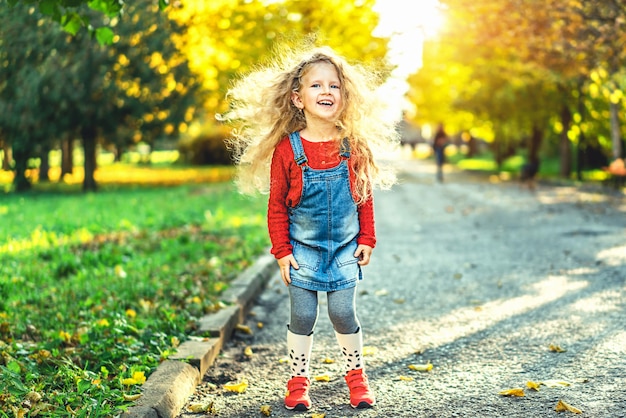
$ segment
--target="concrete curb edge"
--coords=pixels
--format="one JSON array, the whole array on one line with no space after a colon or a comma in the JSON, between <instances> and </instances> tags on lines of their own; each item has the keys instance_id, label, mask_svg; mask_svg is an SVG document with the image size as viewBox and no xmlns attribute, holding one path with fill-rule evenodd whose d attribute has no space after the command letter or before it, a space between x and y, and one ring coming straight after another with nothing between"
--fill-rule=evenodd
<instances>
[{"instance_id":1,"label":"concrete curb edge","mask_svg":"<svg viewBox=\"0 0 626 418\"><path fill-rule=\"evenodd\" d=\"M226 342L230 339L237 324L243 323L255 299L263 290L277 268L274 257L268 254L257 259L254 264L240 274L230 285L222 296L222 300L228 306L213 314L206 315L199 320L199 332L211 335L208 339L192 339L181 344L176 354L160 364L143 385L142 395L136 403L120 416L124 418L174 418L179 415L187 400L194 392L207 370L214 362Z\"/></svg>"}]
</instances>

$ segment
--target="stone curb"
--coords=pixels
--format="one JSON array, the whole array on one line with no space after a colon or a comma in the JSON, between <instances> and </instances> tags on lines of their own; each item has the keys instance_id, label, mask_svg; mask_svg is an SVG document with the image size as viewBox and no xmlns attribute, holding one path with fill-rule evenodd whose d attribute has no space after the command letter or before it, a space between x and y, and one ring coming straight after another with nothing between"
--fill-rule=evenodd
<instances>
[{"instance_id":1,"label":"stone curb","mask_svg":"<svg viewBox=\"0 0 626 418\"><path fill-rule=\"evenodd\" d=\"M135 405L121 415L122 418L174 418L179 415L187 400L195 391L203 376L219 354L223 346L231 337L236 326L244 321L255 299L262 291L271 277L277 270L277 265L273 256L267 255L261 257L250 267L241 273L231 284L222 296L222 300L228 306L215 313L202 317L199 321L199 332L211 335L209 339L192 339L181 344L176 354L159 365L155 372L151 374L143 386L142 395Z\"/></svg>"}]
</instances>

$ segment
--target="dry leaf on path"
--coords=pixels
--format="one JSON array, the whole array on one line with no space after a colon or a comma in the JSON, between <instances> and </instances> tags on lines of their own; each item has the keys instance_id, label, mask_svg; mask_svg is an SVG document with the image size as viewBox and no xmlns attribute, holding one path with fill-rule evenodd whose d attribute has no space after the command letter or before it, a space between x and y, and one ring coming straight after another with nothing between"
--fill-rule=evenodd
<instances>
[{"instance_id":1,"label":"dry leaf on path","mask_svg":"<svg viewBox=\"0 0 626 418\"><path fill-rule=\"evenodd\" d=\"M414 379L414 378L402 375L400 375L399 378L399 380L404 381L413 381Z\"/></svg>"},{"instance_id":2,"label":"dry leaf on path","mask_svg":"<svg viewBox=\"0 0 626 418\"><path fill-rule=\"evenodd\" d=\"M325 364L332 364L336 361L335 360L328 357L327 357L322 360L322 362Z\"/></svg>"},{"instance_id":3,"label":"dry leaf on path","mask_svg":"<svg viewBox=\"0 0 626 418\"><path fill-rule=\"evenodd\" d=\"M368 356L376 354L378 350L376 347L368 346L364 346L363 349L363 356Z\"/></svg>"},{"instance_id":4,"label":"dry leaf on path","mask_svg":"<svg viewBox=\"0 0 626 418\"><path fill-rule=\"evenodd\" d=\"M262 405L260 408L260 412L264 415L269 417L271 415L272 409L270 405Z\"/></svg>"},{"instance_id":5,"label":"dry leaf on path","mask_svg":"<svg viewBox=\"0 0 626 418\"><path fill-rule=\"evenodd\" d=\"M552 344L549 345L549 350L553 352L562 353L568 351L562 348L558 345Z\"/></svg>"},{"instance_id":6,"label":"dry leaf on path","mask_svg":"<svg viewBox=\"0 0 626 418\"><path fill-rule=\"evenodd\" d=\"M536 391L539 391L539 388L541 384L541 382L528 381L526 384L527 388L532 389Z\"/></svg>"},{"instance_id":7,"label":"dry leaf on path","mask_svg":"<svg viewBox=\"0 0 626 418\"><path fill-rule=\"evenodd\" d=\"M248 326L241 324L237 324L235 328L237 330L251 335L252 334L252 330Z\"/></svg>"},{"instance_id":8,"label":"dry leaf on path","mask_svg":"<svg viewBox=\"0 0 626 418\"><path fill-rule=\"evenodd\" d=\"M507 396L520 397L524 397L525 395L524 390L521 388L514 388L505 390L498 392L499 395Z\"/></svg>"},{"instance_id":9,"label":"dry leaf on path","mask_svg":"<svg viewBox=\"0 0 626 418\"><path fill-rule=\"evenodd\" d=\"M326 417L325 413L315 413L311 415L311 418L324 418Z\"/></svg>"},{"instance_id":10,"label":"dry leaf on path","mask_svg":"<svg viewBox=\"0 0 626 418\"><path fill-rule=\"evenodd\" d=\"M209 402L200 403L202 402L191 403L188 407L188 410L193 413L205 413L203 412L213 413L215 412L214 408L214 404L212 400Z\"/></svg>"},{"instance_id":11,"label":"dry leaf on path","mask_svg":"<svg viewBox=\"0 0 626 418\"><path fill-rule=\"evenodd\" d=\"M321 374L323 375L318 375L314 376L314 380L317 381L329 382L331 380L329 375L327 374Z\"/></svg>"},{"instance_id":12,"label":"dry leaf on path","mask_svg":"<svg viewBox=\"0 0 626 418\"><path fill-rule=\"evenodd\" d=\"M252 357L253 355L253 351L251 347L250 346L246 346L244 350L244 355L248 357Z\"/></svg>"},{"instance_id":13,"label":"dry leaf on path","mask_svg":"<svg viewBox=\"0 0 626 418\"><path fill-rule=\"evenodd\" d=\"M541 384L545 385L547 387L552 388L561 387L565 387L570 386L570 383L566 382L567 381L551 380L546 380L541 382Z\"/></svg>"},{"instance_id":14,"label":"dry leaf on path","mask_svg":"<svg viewBox=\"0 0 626 418\"><path fill-rule=\"evenodd\" d=\"M222 387L226 390L232 392L241 393L245 392L248 387L248 383L246 379L242 379L242 381L238 383L232 383L226 384Z\"/></svg>"},{"instance_id":15,"label":"dry leaf on path","mask_svg":"<svg viewBox=\"0 0 626 418\"><path fill-rule=\"evenodd\" d=\"M429 371L433 369L433 366L430 362L426 364L412 364L407 367L410 369L416 371Z\"/></svg>"},{"instance_id":16,"label":"dry leaf on path","mask_svg":"<svg viewBox=\"0 0 626 418\"><path fill-rule=\"evenodd\" d=\"M555 408L555 411L559 412L563 412L568 411L576 414L580 414L583 412L582 411L568 404L561 400L560 399Z\"/></svg>"}]
</instances>

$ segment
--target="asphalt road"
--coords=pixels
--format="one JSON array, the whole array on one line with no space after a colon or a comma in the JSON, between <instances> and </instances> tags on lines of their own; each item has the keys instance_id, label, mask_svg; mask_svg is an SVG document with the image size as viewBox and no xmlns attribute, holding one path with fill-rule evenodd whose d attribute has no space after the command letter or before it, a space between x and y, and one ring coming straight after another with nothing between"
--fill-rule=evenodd
<instances>
[{"instance_id":1,"label":"asphalt road","mask_svg":"<svg viewBox=\"0 0 626 418\"><path fill-rule=\"evenodd\" d=\"M437 184L432 163L404 159L399 184L391 190L377 193L375 202L378 242L371 264L363 269L365 278L359 285L357 305L367 349L366 369L378 401L374 409L354 410L348 405L348 392L342 376L341 356L327 315L324 294L315 337L311 370L313 376L329 375L330 381L313 381L311 392L314 407L304 414L285 410L282 401L290 368L283 362L289 309L287 291L277 276L259 298L246 324L252 333L236 332L179 417L217 416L222 418L262 417L261 406L270 406L272 417L393 417L626 417L626 196L601 190L539 184L534 193L512 182L503 183L446 170L444 184ZM248 387L242 394L225 390L224 384L247 381ZM581 410L582 414L555 411L559 401ZM524 397L500 395L503 390L522 388ZM433 364L431 371L414 371L409 365ZM539 383L538 390L529 389L528 382ZM205 413L191 413L191 408L207 409Z\"/></svg>"}]
</instances>

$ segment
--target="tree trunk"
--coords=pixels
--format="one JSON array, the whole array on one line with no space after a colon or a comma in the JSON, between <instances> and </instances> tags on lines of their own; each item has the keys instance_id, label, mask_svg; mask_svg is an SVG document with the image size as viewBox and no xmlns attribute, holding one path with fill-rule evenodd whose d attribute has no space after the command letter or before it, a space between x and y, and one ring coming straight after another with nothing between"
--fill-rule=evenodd
<instances>
[{"instance_id":1,"label":"tree trunk","mask_svg":"<svg viewBox=\"0 0 626 418\"><path fill-rule=\"evenodd\" d=\"M14 144L13 151L13 157L15 165L14 168L14 177L13 184L16 192L22 192L31 189L31 184L26 175L26 171L28 167L28 163L29 153L27 148L23 142L18 141Z\"/></svg>"},{"instance_id":2,"label":"tree trunk","mask_svg":"<svg viewBox=\"0 0 626 418\"><path fill-rule=\"evenodd\" d=\"M97 185L94 176L95 171L97 167L96 154L96 129L92 126L88 125L81 128L84 152L84 171L83 192L95 192L97 189Z\"/></svg>"},{"instance_id":3,"label":"tree trunk","mask_svg":"<svg viewBox=\"0 0 626 418\"><path fill-rule=\"evenodd\" d=\"M50 167L49 160L50 147L48 145L44 145L41 150L40 159L41 161L39 169L39 182L49 182L49 171Z\"/></svg>"},{"instance_id":4,"label":"tree trunk","mask_svg":"<svg viewBox=\"0 0 626 418\"><path fill-rule=\"evenodd\" d=\"M61 170L61 179L67 174L73 174L73 140L69 135L66 139L62 140L61 147L62 147Z\"/></svg>"},{"instance_id":5,"label":"tree trunk","mask_svg":"<svg viewBox=\"0 0 626 418\"><path fill-rule=\"evenodd\" d=\"M612 150L612 155L613 159L621 158L623 154L621 137L619 115L619 105L615 103L611 102L610 105L610 122L611 128Z\"/></svg>"},{"instance_id":6,"label":"tree trunk","mask_svg":"<svg viewBox=\"0 0 626 418\"><path fill-rule=\"evenodd\" d=\"M6 171L10 171L11 169L12 155L12 149L10 145L6 142L3 142L3 154L2 169Z\"/></svg>"},{"instance_id":7,"label":"tree trunk","mask_svg":"<svg viewBox=\"0 0 626 418\"><path fill-rule=\"evenodd\" d=\"M571 142L568 136L572 120L572 115L568 105L563 105L561 112L562 131L560 137L560 176L564 178L569 178L572 168Z\"/></svg>"}]
</instances>

